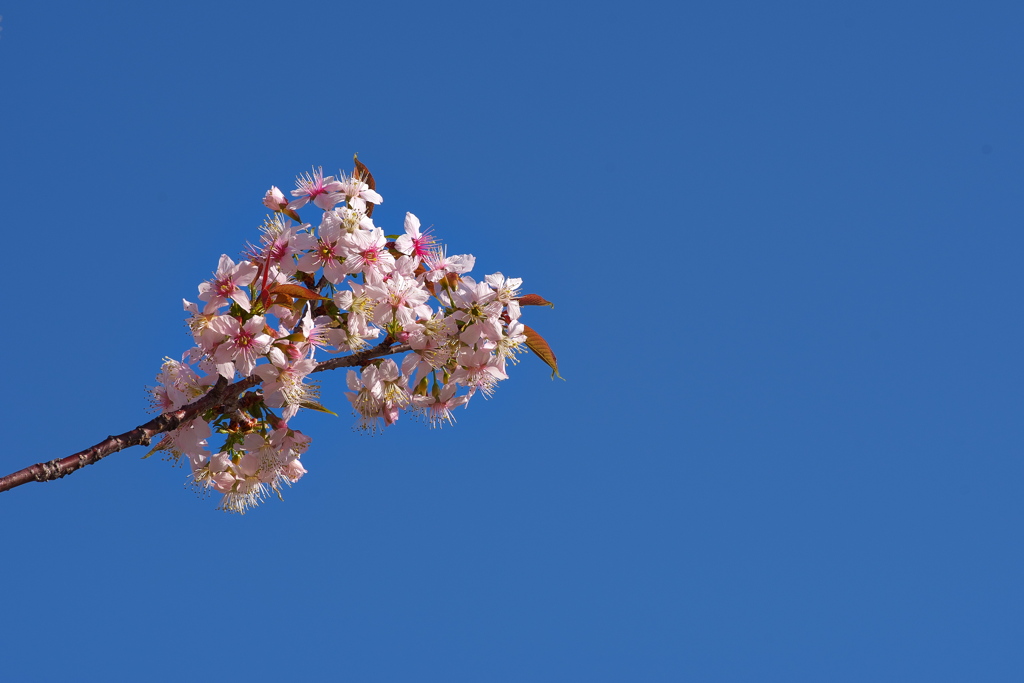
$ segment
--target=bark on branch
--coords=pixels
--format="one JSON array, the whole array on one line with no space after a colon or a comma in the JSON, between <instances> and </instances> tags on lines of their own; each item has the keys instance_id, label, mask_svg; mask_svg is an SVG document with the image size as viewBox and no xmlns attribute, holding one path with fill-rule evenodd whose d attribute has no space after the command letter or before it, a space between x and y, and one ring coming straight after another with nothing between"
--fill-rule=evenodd
<instances>
[{"instance_id":1,"label":"bark on branch","mask_svg":"<svg viewBox=\"0 0 1024 683\"><path fill-rule=\"evenodd\" d=\"M148 422L120 435L110 436L93 446L70 456L36 464L0 478L0 493L32 481L45 482L63 477L85 466L90 465L111 454L136 445L149 445L154 436L171 431L211 409L226 413L237 407L238 402L244 392L258 385L262 380L255 375L230 384L221 376L217 382L203 397L175 411L164 413ZM387 339L379 345L357 353L320 362L311 372L318 372L345 367L362 366L374 359L387 355L408 351L410 347L405 344L395 346L393 340Z\"/></svg>"}]
</instances>

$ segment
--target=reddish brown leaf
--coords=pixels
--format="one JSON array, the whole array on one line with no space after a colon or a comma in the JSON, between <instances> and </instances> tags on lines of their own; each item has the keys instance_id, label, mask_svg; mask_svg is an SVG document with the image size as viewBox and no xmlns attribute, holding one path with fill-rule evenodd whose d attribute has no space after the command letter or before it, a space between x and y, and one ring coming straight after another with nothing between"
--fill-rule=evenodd
<instances>
[{"instance_id":1,"label":"reddish brown leaf","mask_svg":"<svg viewBox=\"0 0 1024 683\"><path fill-rule=\"evenodd\" d=\"M298 214L292 209L286 207L280 211L293 220L301 224L302 221Z\"/></svg>"},{"instance_id":2,"label":"reddish brown leaf","mask_svg":"<svg viewBox=\"0 0 1024 683\"><path fill-rule=\"evenodd\" d=\"M542 297L536 294L526 294L517 299L521 306L536 305L554 307L554 304L546 300Z\"/></svg>"},{"instance_id":3,"label":"reddish brown leaf","mask_svg":"<svg viewBox=\"0 0 1024 683\"><path fill-rule=\"evenodd\" d=\"M563 379L559 373L555 355L544 338L531 328L524 325L524 332L527 338L526 343L528 348L541 358L553 370L552 377L556 376Z\"/></svg>"},{"instance_id":4,"label":"reddish brown leaf","mask_svg":"<svg viewBox=\"0 0 1024 683\"><path fill-rule=\"evenodd\" d=\"M353 175L367 184L370 190L375 190L375 181L372 175L368 169L363 163L359 161L358 156L354 155L355 170ZM374 204L367 202L366 207L366 216L370 217L375 206Z\"/></svg>"},{"instance_id":5,"label":"reddish brown leaf","mask_svg":"<svg viewBox=\"0 0 1024 683\"><path fill-rule=\"evenodd\" d=\"M295 284L287 284L277 283L270 286L267 290L272 294L282 294L293 297L298 298L314 300L326 300L326 298L321 296L311 289Z\"/></svg>"}]
</instances>

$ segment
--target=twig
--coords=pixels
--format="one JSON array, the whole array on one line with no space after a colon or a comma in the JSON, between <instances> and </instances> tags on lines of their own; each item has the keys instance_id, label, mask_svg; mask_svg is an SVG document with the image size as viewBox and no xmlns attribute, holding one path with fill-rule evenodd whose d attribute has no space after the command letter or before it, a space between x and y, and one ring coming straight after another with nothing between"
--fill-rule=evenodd
<instances>
[{"instance_id":1,"label":"twig","mask_svg":"<svg viewBox=\"0 0 1024 683\"><path fill-rule=\"evenodd\" d=\"M111 454L136 445L149 445L154 436L171 431L211 409L226 412L236 408L242 394L262 381L258 376L254 375L230 384L222 376L217 382L203 397L175 411L164 413L148 422L120 435L110 436L93 446L67 457L36 464L0 478L0 493L32 481L44 482L61 478L87 465L91 465ZM392 347L393 341L389 338L379 345L357 353L320 362L311 372L318 372L344 367L362 366L376 358L409 350L409 346L405 344Z\"/></svg>"}]
</instances>

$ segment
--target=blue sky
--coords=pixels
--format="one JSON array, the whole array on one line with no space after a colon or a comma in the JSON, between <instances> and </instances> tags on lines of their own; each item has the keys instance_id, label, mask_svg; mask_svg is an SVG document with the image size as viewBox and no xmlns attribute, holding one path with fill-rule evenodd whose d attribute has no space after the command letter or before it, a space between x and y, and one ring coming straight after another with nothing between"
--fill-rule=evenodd
<instances>
[{"instance_id":1,"label":"blue sky","mask_svg":"<svg viewBox=\"0 0 1024 683\"><path fill-rule=\"evenodd\" d=\"M392 233L412 210L457 252L475 253L478 273L504 272L557 305L528 311L525 321L550 339L567 382L553 381L539 360L526 357L493 398L460 412L457 426L433 431L408 421L373 439L353 432L340 372L324 381L323 401L342 416L300 415L294 424L314 438L302 482L245 517L226 515L184 487L185 472L131 449L56 482L26 485L0 497L1 653L9 680L877 681L1014 680L1024 666L1022 394L1020 277L1024 170L1024 11L1018 3L382 3L293 6L271 3L42 3L0 2L0 179L8 287L2 408L7 420L3 473L78 450L148 420L146 393L162 359L189 346L180 304L215 267L220 253L237 254L263 220L262 193L315 166L348 168L354 152L373 170L385 202L373 218Z\"/></svg>"}]
</instances>

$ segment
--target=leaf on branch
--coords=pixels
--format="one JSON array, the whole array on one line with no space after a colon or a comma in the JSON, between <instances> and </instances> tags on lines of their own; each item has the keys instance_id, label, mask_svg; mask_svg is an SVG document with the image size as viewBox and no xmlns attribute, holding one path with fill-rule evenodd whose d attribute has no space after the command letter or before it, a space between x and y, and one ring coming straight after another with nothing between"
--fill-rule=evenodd
<instances>
[{"instance_id":1,"label":"leaf on branch","mask_svg":"<svg viewBox=\"0 0 1024 683\"><path fill-rule=\"evenodd\" d=\"M329 414L336 417L338 416L336 413L316 402L312 401L304 401L300 403L301 407Z\"/></svg>"},{"instance_id":2,"label":"leaf on branch","mask_svg":"<svg viewBox=\"0 0 1024 683\"><path fill-rule=\"evenodd\" d=\"M320 296L317 292L303 286L295 284L276 283L268 287L267 291L272 294L282 294L296 298L315 300L330 300L325 297Z\"/></svg>"},{"instance_id":3,"label":"leaf on branch","mask_svg":"<svg viewBox=\"0 0 1024 683\"><path fill-rule=\"evenodd\" d=\"M526 343L527 347L537 355L553 370L552 374L552 378L557 377L564 380L559 373L555 355L544 338L531 328L524 325L524 332L527 338Z\"/></svg>"},{"instance_id":4,"label":"leaf on branch","mask_svg":"<svg viewBox=\"0 0 1024 683\"><path fill-rule=\"evenodd\" d=\"M286 208L281 209L281 212L293 220L301 224L302 221L298 214L292 209L286 207Z\"/></svg>"},{"instance_id":5,"label":"leaf on branch","mask_svg":"<svg viewBox=\"0 0 1024 683\"><path fill-rule=\"evenodd\" d=\"M546 300L542 297L536 294L527 294L518 298L517 300L521 306L527 305L525 306L533 305L554 307L554 304Z\"/></svg>"},{"instance_id":6,"label":"leaf on branch","mask_svg":"<svg viewBox=\"0 0 1024 683\"><path fill-rule=\"evenodd\" d=\"M358 160L358 155L354 155L354 162L355 166L354 175L367 184L370 190L375 190L375 181L372 175L366 166ZM370 217L375 206L374 204L367 202L365 216Z\"/></svg>"}]
</instances>

